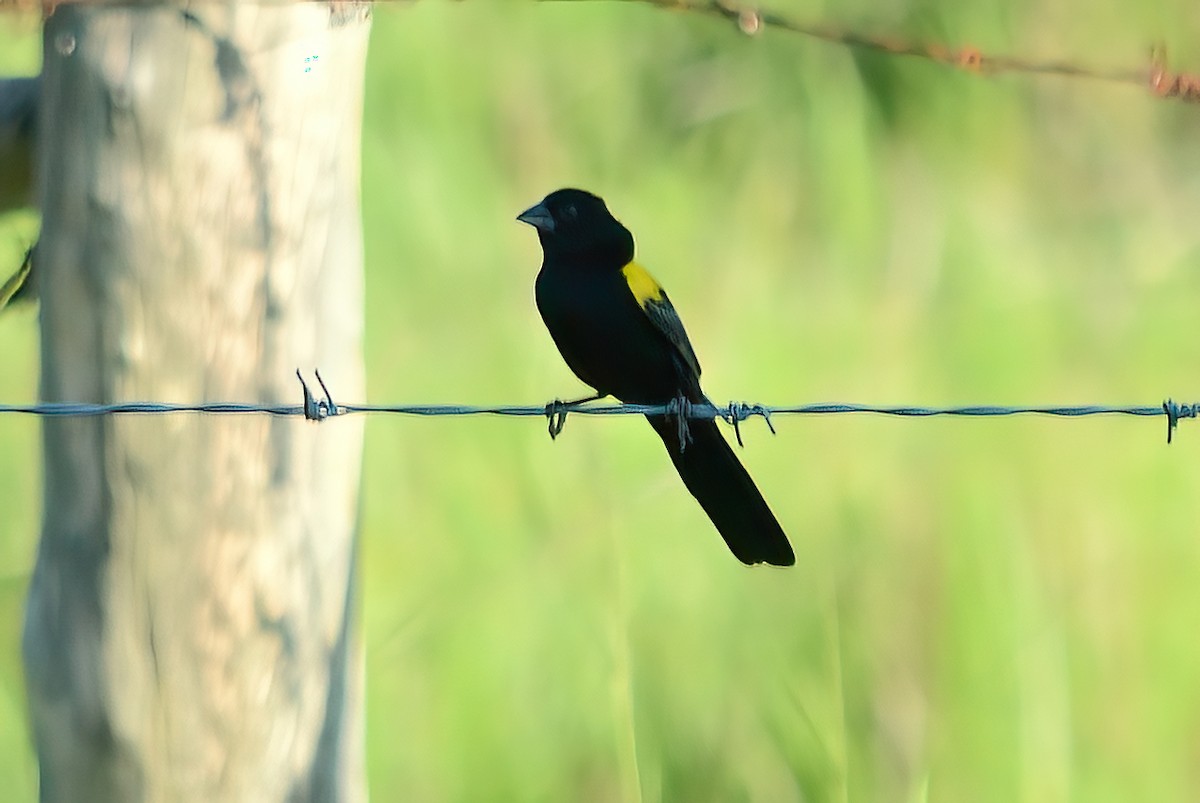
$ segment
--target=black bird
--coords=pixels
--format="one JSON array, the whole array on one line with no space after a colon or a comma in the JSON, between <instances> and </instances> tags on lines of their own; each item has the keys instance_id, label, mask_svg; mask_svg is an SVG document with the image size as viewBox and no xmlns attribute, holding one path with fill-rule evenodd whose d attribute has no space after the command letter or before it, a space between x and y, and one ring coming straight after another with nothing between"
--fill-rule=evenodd
<instances>
[{"instance_id":1,"label":"black bird","mask_svg":"<svg viewBox=\"0 0 1200 803\"><path fill-rule=\"evenodd\" d=\"M611 215L602 199L583 190L562 188L516 218L536 228L544 257L536 282L536 302L542 318L569 368L601 397L610 395L628 403L663 405L680 398L696 404L709 403L700 386L700 366L681 321L663 289L645 269L635 262L633 234ZM646 417L662 440L681 478L723 537L732 553L745 564L767 563L784 567L796 561L789 541L762 496L720 432L715 420L691 419L686 423L690 437L682 444L680 423L672 416L650 415Z\"/></svg>"}]
</instances>

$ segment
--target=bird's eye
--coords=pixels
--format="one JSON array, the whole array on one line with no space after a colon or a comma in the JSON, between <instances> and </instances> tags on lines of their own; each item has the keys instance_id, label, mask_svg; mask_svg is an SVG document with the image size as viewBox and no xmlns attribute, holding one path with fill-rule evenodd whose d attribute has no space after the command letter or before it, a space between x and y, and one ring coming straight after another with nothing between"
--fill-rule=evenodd
<instances>
[{"instance_id":1,"label":"bird's eye","mask_svg":"<svg viewBox=\"0 0 1200 803\"><path fill-rule=\"evenodd\" d=\"M567 205L564 210L564 214L568 217L572 219L577 219L578 215L577 208L573 205Z\"/></svg>"}]
</instances>

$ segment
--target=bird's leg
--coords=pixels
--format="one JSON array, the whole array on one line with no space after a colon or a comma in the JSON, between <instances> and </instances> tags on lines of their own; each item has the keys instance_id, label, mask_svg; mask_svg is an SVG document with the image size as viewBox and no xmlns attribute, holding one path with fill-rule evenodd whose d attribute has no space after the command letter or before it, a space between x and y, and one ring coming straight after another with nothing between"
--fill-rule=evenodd
<instances>
[{"instance_id":1,"label":"bird's leg","mask_svg":"<svg viewBox=\"0 0 1200 803\"><path fill-rule=\"evenodd\" d=\"M594 395L566 402L556 399L545 406L545 414L548 420L548 432L553 441L560 434L565 424L566 417L570 409L586 403L604 398L605 394L599 393Z\"/></svg>"}]
</instances>

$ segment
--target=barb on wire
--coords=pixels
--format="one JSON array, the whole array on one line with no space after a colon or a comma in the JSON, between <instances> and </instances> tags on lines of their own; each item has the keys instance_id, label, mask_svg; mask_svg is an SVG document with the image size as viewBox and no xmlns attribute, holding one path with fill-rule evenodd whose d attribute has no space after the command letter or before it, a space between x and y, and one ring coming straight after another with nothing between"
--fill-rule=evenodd
<instances>
[{"instance_id":1,"label":"barb on wire","mask_svg":"<svg viewBox=\"0 0 1200 803\"><path fill-rule=\"evenodd\" d=\"M1200 404L1189 404L1179 405L1169 398L1162 404L1162 409L1167 418L1167 443L1171 444L1174 431L1178 424L1179 418L1195 418L1200 410Z\"/></svg>"},{"instance_id":2,"label":"barb on wire","mask_svg":"<svg viewBox=\"0 0 1200 803\"><path fill-rule=\"evenodd\" d=\"M302 412L306 420L318 422L341 413L337 405L333 402L332 397L318 370L313 369L316 378L325 394L325 398L321 400L316 399L304 379L299 369L296 369L296 375L301 385L303 396Z\"/></svg>"},{"instance_id":3,"label":"barb on wire","mask_svg":"<svg viewBox=\"0 0 1200 803\"><path fill-rule=\"evenodd\" d=\"M875 414L902 417L1003 417L1021 415L1072 417L1111 415L1166 418L1168 444L1181 419L1200 417L1200 403L1180 404L1169 398L1158 406L1018 406L984 405L946 407L886 406L845 403L820 403L784 406L768 406L734 401L721 408L711 403L682 403L677 399L667 404L585 404L594 398L577 402L554 402L540 406L419 404L397 405L337 404L318 371L314 373L325 397L317 400L298 370L303 397L301 405L260 404L233 402L175 403L151 402L88 403L66 402L41 402L26 404L0 404L0 414L24 414L48 418L138 414L264 414L276 416L300 416L316 422L349 414L392 414L422 416L462 416L487 415L548 418L552 436L561 431L567 410L580 415L667 415L681 419L681 443L690 440L683 422L689 419L722 419L734 427L738 442L742 446L740 423L752 417L761 417L774 435L773 415Z\"/></svg>"},{"instance_id":4,"label":"barb on wire","mask_svg":"<svg viewBox=\"0 0 1200 803\"><path fill-rule=\"evenodd\" d=\"M728 423L733 426L735 434L739 447L744 447L740 429L740 422L753 415L758 415L762 417L772 435L777 434L771 418L772 409L756 404L737 403L731 401L727 407L719 411L720 416Z\"/></svg>"},{"instance_id":5,"label":"barb on wire","mask_svg":"<svg viewBox=\"0 0 1200 803\"><path fill-rule=\"evenodd\" d=\"M693 404L684 395L679 395L671 400L666 406L667 415L675 419L677 426L677 436L680 454L684 453L688 445L692 442L693 438L690 431L689 422L692 418L700 418L693 413ZM702 416L706 418L712 419L714 416Z\"/></svg>"}]
</instances>

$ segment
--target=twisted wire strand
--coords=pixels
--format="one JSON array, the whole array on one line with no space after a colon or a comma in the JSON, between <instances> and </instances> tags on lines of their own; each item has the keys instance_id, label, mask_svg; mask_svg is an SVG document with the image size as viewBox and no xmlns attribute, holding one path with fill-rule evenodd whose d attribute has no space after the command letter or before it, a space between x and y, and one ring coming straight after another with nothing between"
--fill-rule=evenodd
<instances>
[{"instance_id":1,"label":"twisted wire strand","mask_svg":"<svg viewBox=\"0 0 1200 803\"><path fill-rule=\"evenodd\" d=\"M1198 417L1200 403L1181 404L1169 399L1156 406L1085 405L1075 406L1033 406L977 405L938 407L905 405L893 406L850 403L820 403L774 406L733 402L723 407L707 404L690 404L677 399L662 405L624 404L598 404L574 405L556 401L546 405L392 404L337 404L317 372L324 398L316 398L297 370L304 396L302 404L264 404L233 402L178 403L139 401L110 403L40 402L25 404L0 404L0 414L23 414L47 418L116 415L218 414L262 414L287 417L301 416L314 421L351 414L389 414L419 416L466 416L483 415L548 418L560 425L567 414L588 416L664 414L683 419L710 419L719 417L734 426L740 443L740 423L756 416L763 417L773 433L772 416L785 415L873 414L900 417L1001 417L1031 415L1072 418L1094 416L1166 417L1169 444L1180 419Z\"/></svg>"}]
</instances>

